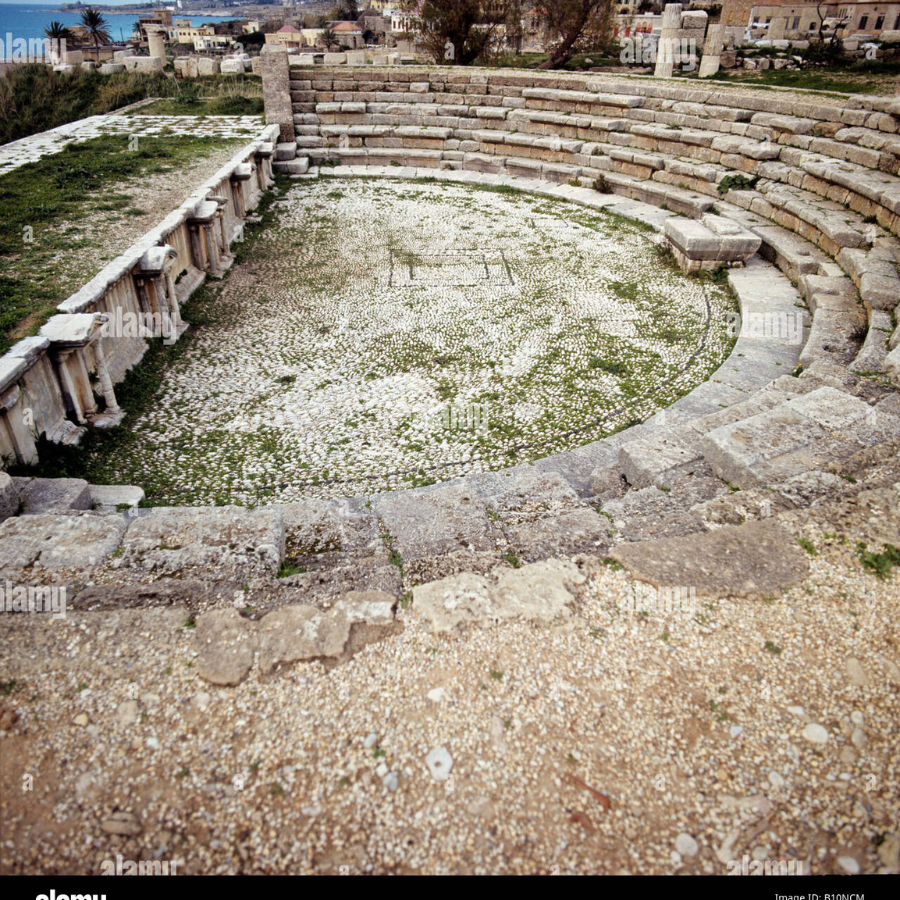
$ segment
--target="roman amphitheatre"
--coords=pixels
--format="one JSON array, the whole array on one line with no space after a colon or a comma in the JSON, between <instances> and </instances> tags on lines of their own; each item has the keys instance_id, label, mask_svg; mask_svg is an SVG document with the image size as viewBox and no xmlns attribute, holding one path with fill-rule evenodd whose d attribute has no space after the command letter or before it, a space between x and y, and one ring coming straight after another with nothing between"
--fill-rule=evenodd
<instances>
[{"instance_id":1,"label":"roman amphitheatre","mask_svg":"<svg viewBox=\"0 0 900 900\"><path fill-rule=\"evenodd\" d=\"M633 77L447 66L308 65L274 50L263 55L267 123L246 140L235 121L228 157L195 174L203 182L64 299L37 334L20 338L0 361L2 500L0 584L65 591L65 615L4 613L1 664L3 872L95 873L108 858L176 860L184 873L724 874L743 860L801 862L813 875L898 872L900 656L896 630L900 555L900 339L895 310L900 288L900 100ZM119 327L130 315L169 325L150 337Z\"/></svg>"}]
</instances>

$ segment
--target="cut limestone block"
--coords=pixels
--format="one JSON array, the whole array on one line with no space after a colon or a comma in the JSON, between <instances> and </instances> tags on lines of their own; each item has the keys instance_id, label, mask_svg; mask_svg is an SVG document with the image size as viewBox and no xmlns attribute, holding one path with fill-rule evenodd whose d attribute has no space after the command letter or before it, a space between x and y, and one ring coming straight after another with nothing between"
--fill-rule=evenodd
<instances>
[{"instance_id":1,"label":"cut limestone block","mask_svg":"<svg viewBox=\"0 0 900 900\"><path fill-rule=\"evenodd\" d=\"M125 505L129 507L137 507L145 497L144 489L136 486L122 485L90 485L90 492L91 500L94 508L114 510Z\"/></svg>"},{"instance_id":2,"label":"cut limestone block","mask_svg":"<svg viewBox=\"0 0 900 900\"><path fill-rule=\"evenodd\" d=\"M892 351L886 358L884 364L884 371L890 377L893 384L900 389L900 346Z\"/></svg>"},{"instance_id":3,"label":"cut limestone block","mask_svg":"<svg viewBox=\"0 0 900 900\"><path fill-rule=\"evenodd\" d=\"M455 631L473 623L487 623L516 619L550 620L570 616L576 599L570 589L585 582L585 578L571 562L551 559L512 569L497 569L488 577L464 573L415 587L413 591L413 607L417 615L421 616L428 630L438 633Z\"/></svg>"},{"instance_id":4,"label":"cut limestone block","mask_svg":"<svg viewBox=\"0 0 900 900\"><path fill-rule=\"evenodd\" d=\"M679 440L661 437L635 440L623 445L619 450L619 465L623 475L631 486L638 489L655 485L659 487L671 487L666 478L666 474L676 467L690 463L701 458L701 454L698 448Z\"/></svg>"},{"instance_id":5,"label":"cut limestone block","mask_svg":"<svg viewBox=\"0 0 900 900\"><path fill-rule=\"evenodd\" d=\"M695 591L698 597L760 597L778 594L803 580L808 572L807 558L788 531L777 523L758 521L736 527L725 526L708 533L622 545L610 554L637 579L661 588L677 587Z\"/></svg>"},{"instance_id":6,"label":"cut limestone block","mask_svg":"<svg viewBox=\"0 0 900 900\"><path fill-rule=\"evenodd\" d=\"M70 510L89 510L92 506L90 487L86 481L79 479L14 478L14 482L19 484L19 500L24 515L36 515L51 512L60 512Z\"/></svg>"},{"instance_id":7,"label":"cut limestone block","mask_svg":"<svg viewBox=\"0 0 900 900\"><path fill-rule=\"evenodd\" d=\"M876 411L864 401L831 387L821 387L804 395L796 397L773 409L709 432L701 441L704 455L717 476L743 489L777 484L803 473L822 469L831 462L851 456L862 447L900 434L900 419Z\"/></svg>"},{"instance_id":8,"label":"cut limestone block","mask_svg":"<svg viewBox=\"0 0 900 900\"><path fill-rule=\"evenodd\" d=\"M94 515L88 514L18 516L5 520L0 526L0 569L12 568L85 569L100 564L118 547L126 528L124 518L117 516Z\"/></svg>"},{"instance_id":9,"label":"cut limestone block","mask_svg":"<svg viewBox=\"0 0 900 900\"><path fill-rule=\"evenodd\" d=\"M457 549L491 550L496 540L492 523L483 505L472 492L462 485L450 484L431 491L384 494L375 498L372 507L396 542L395 546L404 559L419 559L450 552Z\"/></svg>"},{"instance_id":10,"label":"cut limestone block","mask_svg":"<svg viewBox=\"0 0 900 900\"><path fill-rule=\"evenodd\" d=\"M122 566L142 569L158 575L185 573L208 579L245 578L254 575L274 574L280 565L284 549L284 529L281 509L269 507L251 510L237 507L206 508L186 508L155 508L132 522L122 543L123 555L117 562Z\"/></svg>"},{"instance_id":11,"label":"cut limestone block","mask_svg":"<svg viewBox=\"0 0 900 900\"><path fill-rule=\"evenodd\" d=\"M279 161L272 163L275 170L284 174L295 175L305 175L309 170L309 160L306 156L284 161Z\"/></svg>"},{"instance_id":12,"label":"cut limestone block","mask_svg":"<svg viewBox=\"0 0 900 900\"><path fill-rule=\"evenodd\" d=\"M238 684L247 676L253 663L256 640L252 621L242 617L236 609L223 609L211 611L199 617L196 624L196 635L199 653L197 671L200 677L213 684L223 686Z\"/></svg>"},{"instance_id":13,"label":"cut limestone block","mask_svg":"<svg viewBox=\"0 0 900 900\"><path fill-rule=\"evenodd\" d=\"M257 632L260 672L265 675L284 665L299 661L319 660L328 665L347 659L363 646L399 630L400 626L394 619L393 608L397 598L383 591L349 592L331 609L324 613L310 605L293 605L281 608L265 616L259 624Z\"/></svg>"},{"instance_id":14,"label":"cut limestone block","mask_svg":"<svg viewBox=\"0 0 900 900\"><path fill-rule=\"evenodd\" d=\"M0 469L0 521L16 514L18 510L19 487L7 473Z\"/></svg>"},{"instance_id":15,"label":"cut limestone block","mask_svg":"<svg viewBox=\"0 0 900 900\"><path fill-rule=\"evenodd\" d=\"M667 240L683 271L693 273L706 269L715 268L722 264L742 263L755 254L760 248L762 241L760 237L731 220L717 215L707 214L698 220L675 217L665 220L664 230Z\"/></svg>"},{"instance_id":16,"label":"cut limestone block","mask_svg":"<svg viewBox=\"0 0 900 900\"><path fill-rule=\"evenodd\" d=\"M862 348L850 367L852 372L869 374L884 372L885 359L890 349L888 343L891 332L891 319L887 313L879 309L870 309L868 331Z\"/></svg>"},{"instance_id":17,"label":"cut limestone block","mask_svg":"<svg viewBox=\"0 0 900 900\"><path fill-rule=\"evenodd\" d=\"M297 151L297 144L295 140L290 142L281 142L276 145L274 159L276 161L287 161L295 158Z\"/></svg>"}]
</instances>

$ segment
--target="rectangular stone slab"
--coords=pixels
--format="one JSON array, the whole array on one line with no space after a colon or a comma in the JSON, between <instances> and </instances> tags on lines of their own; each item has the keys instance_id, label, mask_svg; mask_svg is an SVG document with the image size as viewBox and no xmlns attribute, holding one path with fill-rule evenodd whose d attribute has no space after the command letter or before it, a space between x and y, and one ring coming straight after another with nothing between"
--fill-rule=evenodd
<instances>
[{"instance_id":1,"label":"rectangular stone slab","mask_svg":"<svg viewBox=\"0 0 900 900\"><path fill-rule=\"evenodd\" d=\"M785 406L781 407L717 428L705 435L701 444L704 455L717 476L743 489L760 486L765 483L753 470L764 461L805 448L817 442L823 445L830 437L823 428L799 413Z\"/></svg>"},{"instance_id":2,"label":"rectangular stone slab","mask_svg":"<svg viewBox=\"0 0 900 900\"><path fill-rule=\"evenodd\" d=\"M113 515L88 515L55 515L47 514L9 518L0 525L0 570L30 567L54 569L85 569L102 563L118 546L127 525L122 517Z\"/></svg>"},{"instance_id":3,"label":"rectangular stone slab","mask_svg":"<svg viewBox=\"0 0 900 900\"><path fill-rule=\"evenodd\" d=\"M785 589L803 582L809 569L806 555L789 532L776 522L757 521L739 526L725 526L708 533L621 545L613 550L611 556L626 568L635 579L660 587L693 589L697 596L718 599L726 597L759 597L781 594Z\"/></svg>"},{"instance_id":4,"label":"rectangular stone slab","mask_svg":"<svg viewBox=\"0 0 900 900\"><path fill-rule=\"evenodd\" d=\"M122 544L124 552L121 562L124 566L138 568L158 574L189 573L210 579L224 579L276 573L284 551L284 527L281 509L270 507L251 510L238 507L154 508L148 515L135 519L129 527Z\"/></svg>"},{"instance_id":5,"label":"rectangular stone slab","mask_svg":"<svg viewBox=\"0 0 900 900\"><path fill-rule=\"evenodd\" d=\"M29 479L14 479L14 482L21 482L19 488L19 500L23 507L23 514L32 515L69 510L89 510L92 506L92 498L89 485L85 480L64 478L59 479L31 478Z\"/></svg>"}]
</instances>

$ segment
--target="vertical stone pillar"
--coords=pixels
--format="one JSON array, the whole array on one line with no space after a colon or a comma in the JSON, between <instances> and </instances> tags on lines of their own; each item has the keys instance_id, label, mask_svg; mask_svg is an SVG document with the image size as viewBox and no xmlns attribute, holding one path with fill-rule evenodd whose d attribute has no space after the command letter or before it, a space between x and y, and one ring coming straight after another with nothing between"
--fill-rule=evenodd
<instances>
[{"instance_id":1,"label":"vertical stone pillar","mask_svg":"<svg viewBox=\"0 0 900 900\"><path fill-rule=\"evenodd\" d=\"M0 428L4 432L3 437L0 441L0 446L9 447L15 456L17 461L25 465L30 465L38 462L38 456L33 435L30 428L25 424L22 408L19 402L21 394L19 387L15 385L11 390L7 391L0 401Z\"/></svg>"},{"instance_id":2,"label":"vertical stone pillar","mask_svg":"<svg viewBox=\"0 0 900 900\"><path fill-rule=\"evenodd\" d=\"M168 260L162 278L165 285L165 293L172 334L165 336L167 341L174 342L188 327L181 317L175 282L172 272L174 264L174 259Z\"/></svg>"},{"instance_id":3,"label":"vertical stone pillar","mask_svg":"<svg viewBox=\"0 0 900 900\"><path fill-rule=\"evenodd\" d=\"M69 358L69 369L80 397L81 408L85 417L98 413L97 401L92 388L85 354L83 349L77 349Z\"/></svg>"},{"instance_id":4,"label":"vertical stone pillar","mask_svg":"<svg viewBox=\"0 0 900 900\"><path fill-rule=\"evenodd\" d=\"M655 77L664 78L672 77L674 69L682 9L682 4L675 3L665 5L662 16L662 26L657 52L657 59L654 73Z\"/></svg>"},{"instance_id":5,"label":"vertical stone pillar","mask_svg":"<svg viewBox=\"0 0 900 900\"><path fill-rule=\"evenodd\" d=\"M708 27L698 74L702 78L709 77L717 73L720 67L721 55L724 46L725 26L720 24L713 24Z\"/></svg>"},{"instance_id":6,"label":"vertical stone pillar","mask_svg":"<svg viewBox=\"0 0 900 900\"><path fill-rule=\"evenodd\" d=\"M215 233L215 225L211 223L202 226L203 234L206 243L207 257L209 265L209 272L214 277L221 277L223 270L220 260L218 242Z\"/></svg>"},{"instance_id":7,"label":"vertical stone pillar","mask_svg":"<svg viewBox=\"0 0 900 900\"><path fill-rule=\"evenodd\" d=\"M240 178L233 174L230 179L230 184L235 212L236 216L242 220L246 218L245 201L243 190L243 179Z\"/></svg>"},{"instance_id":8,"label":"vertical stone pillar","mask_svg":"<svg viewBox=\"0 0 900 900\"><path fill-rule=\"evenodd\" d=\"M191 248L191 255L194 266L202 272L207 269L207 255L205 247L205 240L203 234L203 225L198 222L189 223L189 232Z\"/></svg>"},{"instance_id":9,"label":"vertical stone pillar","mask_svg":"<svg viewBox=\"0 0 900 900\"><path fill-rule=\"evenodd\" d=\"M148 282L147 278L136 273L133 273L133 278L138 301L139 308L142 313L151 315L158 312L153 301L152 294L152 289Z\"/></svg>"},{"instance_id":10,"label":"vertical stone pillar","mask_svg":"<svg viewBox=\"0 0 900 900\"><path fill-rule=\"evenodd\" d=\"M111 378L106 365L105 357L100 340L94 340L93 346L100 389L106 405L105 413L111 415L116 415L123 412L117 403Z\"/></svg>"},{"instance_id":11,"label":"vertical stone pillar","mask_svg":"<svg viewBox=\"0 0 900 900\"><path fill-rule=\"evenodd\" d=\"M82 377L87 379L86 369L82 374L83 364L79 366L78 354L74 348L58 351L57 358L58 376L67 411L79 425L86 425L85 411L82 400L83 393L81 383ZM73 373L71 362L75 356L75 372ZM94 411L92 401L87 411ZM89 391L89 381L87 386Z\"/></svg>"},{"instance_id":12,"label":"vertical stone pillar","mask_svg":"<svg viewBox=\"0 0 900 900\"><path fill-rule=\"evenodd\" d=\"M159 25L149 25L145 27L148 38L149 52L150 57L158 57L162 59L164 65L166 60L165 45L166 30L165 26Z\"/></svg>"},{"instance_id":13,"label":"vertical stone pillar","mask_svg":"<svg viewBox=\"0 0 900 900\"><path fill-rule=\"evenodd\" d=\"M263 83L265 115L266 124L278 124L280 128L280 142L295 142L295 133L290 88L290 70L286 46L275 44L264 44L261 53L261 72Z\"/></svg>"},{"instance_id":14,"label":"vertical stone pillar","mask_svg":"<svg viewBox=\"0 0 900 900\"><path fill-rule=\"evenodd\" d=\"M269 142L262 142L255 155L260 191L265 192L274 182L271 163L274 152L274 145Z\"/></svg>"}]
</instances>

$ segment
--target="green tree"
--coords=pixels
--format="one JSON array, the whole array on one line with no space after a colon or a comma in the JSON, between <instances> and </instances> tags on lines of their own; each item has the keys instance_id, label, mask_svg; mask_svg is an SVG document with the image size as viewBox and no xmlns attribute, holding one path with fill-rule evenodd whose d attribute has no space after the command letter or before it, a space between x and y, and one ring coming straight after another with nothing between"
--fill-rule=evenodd
<instances>
[{"instance_id":1,"label":"green tree","mask_svg":"<svg viewBox=\"0 0 900 900\"><path fill-rule=\"evenodd\" d=\"M85 29L87 40L93 44L97 60L99 60L99 48L101 43L105 44L111 42L111 37L108 28L108 23L104 17L98 12L92 8L88 8L81 13L80 21L83 28Z\"/></svg>"},{"instance_id":2,"label":"green tree","mask_svg":"<svg viewBox=\"0 0 900 900\"><path fill-rule=\"evenodd\" d=\"M342 0L334 10L335 18L345 21L356 21L359 16L359 7L358 0Z\"/></svg>"},{"instance_id":3,"label":"green tree","mask_svg":"<svg viewBox=\"0 0 900 900\"><path fill-rule=\"evenodd\" d=\"M499 26L506 22L509 0L427 0L407 0L400 5L402 10L409 14L411 23L410 33L418 35L419 39L437 64L469 65L487 53L495 42Z\"/></svg>"},{"instance_id":4,"label":"green tree","mask_svg":"<svg viewBox=\"0 0 900 900\"><path fill-rule=\"evenodd\" d=\"M535 7L546 20L553 40L550 51L550 58L539 67L543 69L559 68L583 47L602 48L610 43L615 12L613 0L537 0Z\"/></svg>"},{"instance_id":5,"label":"green tree","mask_svg":"<svg viewBox=\"0 0 900 900\"><path fill-rule=\"evenodd\" d=\"M70 40L72 36L70 29L54 19L43 31L46 37L53 41L66 40Z\"/></svg>"},{"instance_id":6,"label":"green tree","mask_svg":"<svg viewBox=\"0 0 900 900\"><path fill-rule=\"evenodd\" d=\"M338 45L338 39L334 31L330 27L326 27L320 36L320 39L327 50Z\"/></svg>"}]
</instances>

